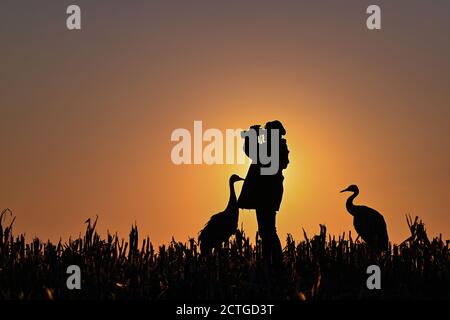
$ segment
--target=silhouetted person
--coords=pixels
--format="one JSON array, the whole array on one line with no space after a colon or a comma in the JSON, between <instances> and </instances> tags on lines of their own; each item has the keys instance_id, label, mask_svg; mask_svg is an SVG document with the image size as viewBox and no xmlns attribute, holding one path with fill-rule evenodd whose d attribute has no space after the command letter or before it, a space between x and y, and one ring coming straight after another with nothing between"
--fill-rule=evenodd
<instances>
[{"instance_id":1,"label":"silhouetted person","mask_svg":"<svg viewBox=\"0 0 450 320\"><path fill-rule=\"evenodd\" d=\"M340 192L345 192L349 191L354 193L346 200L346 207L348 212L354 217L354 221L353 221L355 229L359 235L367 244L372 251L377 254L381 253L383 251L387 251L388 247L388 237L386 224L382 215L377 211L369 207L361 205L354 205L353 201L359 193L359 188L355 185L351 185Z\"/></svg>"},{"instance_id":2,"label":"silhouetted person","mask_svg":"<svg viewBox=\"0 0 450 320\"><path fill-rule=\"evenodd\" d=\"M231 236L236 232L238 225L239 209L235 192L234 185L235 182L245 180L234 173L229 180L230 195L228 205L224 211L213 215L200 233L199 238L200 248L202 253L210 253L213 248L220 248L223 242L228 241Z\"/></svg>"},{"instance_id":3,"label":"silhouetted person","mask_svg":"<svg viewBox=\"0 0 450 320\"><path fill-rule=\"evenodd\" d=\"M238 200L239 208L252 209L256 210L259 234L262 240L262 251L264 259L271 264L278 267L282 265L282 247L276 231L276 214L279 209L282 200L283 190L283 182L284 178L282 172L287 166L289 162L288 157L289 152L286 141L283 137L287 132L278 120L266 123L265 128L266 130L264 140L257 142L258 151L262 143L267 143L269 154L273 157L272 149L273 141L271 129L277 129L279 134L278 138L279 147L278 153L279 165L275 174L265 175L261 173L261 167L270 167L270 163L265 165L261 163L258 152L256 157L250 153L250 145L252 140L245 136L244 150L246 155L253 159L246 177ZM258 136L260 126L252 126L249 130L255 130L255 134Z\"/></svg>"}]
</instances>

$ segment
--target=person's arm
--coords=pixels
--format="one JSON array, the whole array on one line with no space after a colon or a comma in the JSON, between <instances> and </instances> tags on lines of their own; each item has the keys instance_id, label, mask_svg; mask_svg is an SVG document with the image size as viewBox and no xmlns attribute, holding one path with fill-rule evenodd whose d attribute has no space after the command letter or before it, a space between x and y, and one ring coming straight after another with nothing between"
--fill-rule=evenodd
<instances>
[{"instance_id":1,"label":"person's arm","mask_svg":"<svg viewBox=\"0 0 450 320\"><path fill-rule=\"evenodd\" d=\"M250 139L247 134L244 137L244 151L246 155L250 158L251 158L249 153L250 147ZM250 127L249 130L243 132L245 133L251 130L253 130L255 131L255 135L257 138L260 126L261 125L254 125ZM253 162L255 162L255 159L252 159ZM256 147L258 148L258 144Z\"/></svg>"}]
</instances>

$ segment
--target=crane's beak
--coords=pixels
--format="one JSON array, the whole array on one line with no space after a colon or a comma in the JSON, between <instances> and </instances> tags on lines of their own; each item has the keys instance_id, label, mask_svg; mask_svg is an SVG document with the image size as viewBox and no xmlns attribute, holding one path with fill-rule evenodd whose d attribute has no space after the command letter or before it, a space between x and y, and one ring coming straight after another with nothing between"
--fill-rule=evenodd
<instances>
[{"instance_id":1,"label":"crane's beak","mask_svg":"<svg viewBox=\"0 0 450 320\"><path fill-rule=\"evenodd\" d=\"M342 193L348 191L349 191L347 187L346 189L340 191L340 193Z\"/></svg>"},{"instance_id":2,"label":"crane's beak","mask_svg":"<svg viewBox=\"0 0 450 320\"><path fill-rule=\"evenodd\" d=\"M238 181L244 181L245 179L241 177L240 176Z\"/></svg>"}]
</instances>

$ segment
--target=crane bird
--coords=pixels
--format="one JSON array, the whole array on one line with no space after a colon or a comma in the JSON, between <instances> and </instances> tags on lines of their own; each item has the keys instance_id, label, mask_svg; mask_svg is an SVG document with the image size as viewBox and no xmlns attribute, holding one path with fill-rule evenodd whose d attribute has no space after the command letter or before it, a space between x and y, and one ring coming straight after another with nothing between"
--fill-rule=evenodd
<instances>
[{"instance_id":1,"label":"crane bird","mask_svg":"<svg viewBox=\"0 0 450 320\"><path fill-rule=\"evenodd\" d=\"M346 201L346 209L354 218L353 225L359 235L367 244L371 250L378 254L388 249L388 237L386 224L384 218L378 211L366 206L353 204L353 200L359 195L359 188L355 185L351 185L340 192L354 192Z\"/></svg>"},{"instance_id":2,"label":"crane bird","mask_svg":"<svg viewBox=\"0 0 450 320\"><path fill-rule=\"evenodd\" d=\"M234 185L235 182L245 180L234 173L229 179L230 197L226 209L222 212L213 215L205 226L200 232L198 239L200 244L201 253L211 252L212 248L218 248L236 232L238 225L239 209L235 192Z\"/></svg>"}]
</instances>

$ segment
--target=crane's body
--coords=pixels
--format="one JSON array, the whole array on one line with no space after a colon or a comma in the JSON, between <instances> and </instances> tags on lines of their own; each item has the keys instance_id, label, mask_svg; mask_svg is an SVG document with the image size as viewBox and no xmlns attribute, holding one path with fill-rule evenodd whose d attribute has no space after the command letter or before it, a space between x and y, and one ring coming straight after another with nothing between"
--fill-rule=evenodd
<instances>
[{"instance_id":1,"label":"crane's body","mask_svg":"<svg viewBox=\"0 0 450 320\"><path fill-rule=\"evenodd\" d=\"M225 210L219 213L213 215L205 226L201 231L199 237L200 248L203 253L209 252L214 248L220 248L223 242L227 241L236 231L238 226L239 210L237 199L234 187L234 182L244 180L240 177L236 175L232 175L229 180L230 196L228 204Z\"/></svg>"},{"instance_id":2,"label":"crane's body","mask_svg":"<svg viewBox=\"0 0 450 320\"><path fill-rule=\"evenodd\" d=\"M340 192L350 191L354 193L347 199L346 206L347 210L353 217L353 223L356 231L367 244L369 248L378 254L383 251L387 251L389 242L386 223L383 217L378 211L366 206L353 204L353 201L359 193L359 189L356 185L352 185Z\"/></svg>"}]
</instances>

